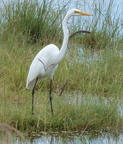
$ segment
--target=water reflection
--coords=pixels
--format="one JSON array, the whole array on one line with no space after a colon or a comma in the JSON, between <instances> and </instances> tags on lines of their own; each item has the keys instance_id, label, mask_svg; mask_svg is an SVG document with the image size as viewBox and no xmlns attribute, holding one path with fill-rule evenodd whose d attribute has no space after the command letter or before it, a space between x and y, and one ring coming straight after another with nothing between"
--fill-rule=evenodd
<instances>
[{"instance_id":1,"label":"water reflection","mask_svg":"<svg viewBox=\"0 0 123 144\"><path fill-rule=\"evenodd\" d=\"M75 132L68 133L66 132L61 132L63 133L58 134L60 133L46 134L48 133L40 134L40 136L36 135L38 136L34 135L31 139L27 139L23 144L122 144L123 142L123 134L121 133L122 134L116 133L117 132L110 134L112 133L105 133L107 132L100 133L102 132L98 133L97 132L91 133L87 133L86 131L86 134Z\"/></svg>"}]
</instances>

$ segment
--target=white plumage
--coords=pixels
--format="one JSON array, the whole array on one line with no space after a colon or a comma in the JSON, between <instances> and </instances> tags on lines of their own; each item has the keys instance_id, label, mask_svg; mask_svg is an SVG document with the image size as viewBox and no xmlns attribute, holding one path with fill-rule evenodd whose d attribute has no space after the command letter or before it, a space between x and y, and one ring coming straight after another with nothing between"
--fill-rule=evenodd
<instances>
[{"instance_id":1,"label":"white plumage","mask_svg":"<svg viewBox=\"0 0 123 144\"><path fill-rule=\"evenodd\" d=\"M59 50L54 44L50 44L45 47L40 51L39 52L36 56L32 62L31 66L30 67L27 79L26 88L29 89L33 89L34 87L35 82L37 77L38 77L38 82L39 82L45 78L48 77L52 79L53 77L54 72L58 66L59 65L55 63L57 55L58 55L59 51Z\"/></svg>"}]
</instances>

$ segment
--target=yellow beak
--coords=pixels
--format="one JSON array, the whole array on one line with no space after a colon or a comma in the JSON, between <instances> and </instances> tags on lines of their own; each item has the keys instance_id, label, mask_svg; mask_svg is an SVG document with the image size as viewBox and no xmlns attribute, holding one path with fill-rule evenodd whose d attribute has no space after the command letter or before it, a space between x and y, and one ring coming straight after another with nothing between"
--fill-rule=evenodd
<instances>
[{"instance_id":1,"label":"yellow beak","mask_svg":"<svg viewBox=\"0 0 123 144\"><path fill-rule=\"evenodd\" d=\"M78 13L82 15L88 16L92 16L92 14L81 11L75 11L75 13Z\"/></svg>"}]
</instances>

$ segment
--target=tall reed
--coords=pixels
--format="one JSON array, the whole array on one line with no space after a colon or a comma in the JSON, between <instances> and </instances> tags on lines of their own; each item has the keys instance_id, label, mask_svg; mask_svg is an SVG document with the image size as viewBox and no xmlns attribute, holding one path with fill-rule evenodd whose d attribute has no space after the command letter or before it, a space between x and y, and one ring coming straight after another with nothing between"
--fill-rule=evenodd
<instances>
[{"instance_id":1,"label":"tall reed","mask_svg":"<svg viewBox=\"0 0 123 144\"><path fill-rule=\"evenodd\" d=\"M29 0L27 1L25 0L22 2L19 0L12 2L7 5L7 3L4 7L5 9L3 13L3 19L2 17L3 23L3 32L2 34L4 39L9 39L11 35L13 38L13 39L17 38L18 40L23 41L25 40L30 43L32 42L33 43L37 42L40 39L42 43L42 44L47 43L48 43L52 40L60 35L59 30L61 28L58 23L58 19L61 12L62 10L63 12L64 7L58 10L53 9L54 5L53 7L54 0L48 1L50 0L43 0L40 2L37 0Z\"/></svg>"},{"instance_id":2,"label":"tall reed","mask_svg":"<svg viewBox=\"0 0 123 144\"><path fill-rule=\"evenodd\" d=\"M78 25L77 23L74 27L74 32L76 28L77 29L81 29L90 30L91 32L91 34L90 34L85 37L85 35L80 37L76 37L76 40L78 40L79 44L83 44L86 48L89 48L95 50L104 49L113 48L113 43L117 42L118 40L122 38L123 30L122 32L121 22L123 17L119 14L121 13L117 13L118 7L117 10L114 10L115 1L114 0L108 1L110 2L104 1L104 2L96 0L92 2L89 2L92 4L88 4L88 8L86 9L91 9L91 13L93 14L92 18L86 19L83 20L83 18L79 20Z\"/></svg>"}]
</instances>

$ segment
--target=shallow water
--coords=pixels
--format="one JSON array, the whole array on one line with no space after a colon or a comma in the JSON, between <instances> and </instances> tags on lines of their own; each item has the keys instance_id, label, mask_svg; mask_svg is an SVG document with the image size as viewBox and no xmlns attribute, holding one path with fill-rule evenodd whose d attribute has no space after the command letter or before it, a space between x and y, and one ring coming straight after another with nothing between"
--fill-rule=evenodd
<instances>
[{"instance_id":1,"label":"shallow water","mask_svg":"<svg viewBox=\"0 0 123 144\"><path fill-rule=\"evenodd\" d=\"M27 139L22 143L25 144L123 144L123 133L121 134L116 133L118 134L115 133L117 132L110 134L112 133L105 133L107 132L100 133L102 132L98 133L96 132L90 133L86 132L86 134L76 132L66 133L68 132L61 132L61 134L57 133L52 134L42 133L38 135L36 135L34 134L32 138L28 139ZM19 144L19 141L16 140L13 144Z\"/></svg>"}]
</instances>

